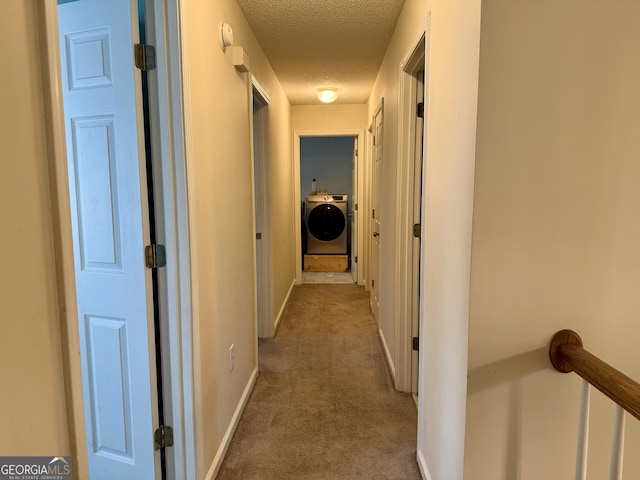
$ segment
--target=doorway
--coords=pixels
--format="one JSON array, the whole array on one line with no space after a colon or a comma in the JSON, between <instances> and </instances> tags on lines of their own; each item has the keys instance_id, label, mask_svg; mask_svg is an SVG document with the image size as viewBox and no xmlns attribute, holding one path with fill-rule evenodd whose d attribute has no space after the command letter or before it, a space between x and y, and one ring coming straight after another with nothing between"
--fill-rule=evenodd
<instances>
[{"instance_id":1,"label":"doorway","mask_svg":"<svg viewBox=\"0 0 640 480\"><path fill-rule=\"evenodd\" d=\"M422 257L423 244L428 233L424 227L423 217L426 179L426 160L424 156L424 146L426 139L427 125L425 120L428 116L428 99L426 95L426 85L428 81L425 57L425 36L421 36L412 49L407 54L403 62L400 87L400 138L402 151L399 174L398 204L402 206L399 218L399 254L397 274L396 297L398 301L396 305L399 331L397 348L398 354L398 374L396 378L396 388L401 391L411 392L417 401L420 363L419 340L420 335L421 305L420 296L423 270Z\"/></svg>"},{"instance_id":2,"label":"doorway","mask_svg":"<svg viewBox=\"0 0 640 480\"><path fill-rule=\"evenodd\" d=\"M271 253L270 203L269 178L269 108L270 100L268 94L256 79L252 76L252 120L253 142L252 146L253 156L254 192L254 206L256 245L256 275L257 329L259 338L272 338L275 334L275 329L272 312Z\"/></svg>"},{"instance_id":3,"label":"doorway","mask_svg":"<svg viewBox=\"0 0 640 480\"><path fill-rule=\"evenodd\" d=\"M357 267L358 257L358 222L357 218L358 194L358 136L352 135L326 136L303 136L299 140L299 155L300 177L299 190L301 199L299 217L301 227L300 234L302 273L303 283L357 283L358 279Z\"/></svg>"},{"instance_id":4,"label":"doorway","mask_svg":"<svg viewBox=\"0 0 640 480\"><path fill-rule=\"evenodd\" d=\"M382 219L381 203L383 167L384 137L384 98L382 98L373 116L372 129L372 163L370 192L371 198L370 202L371 208L370 226L371 230L369 238L370 242L370 272L369 276L370 302L371 310L379 326L380 322L380 291L381 281L380 267Z\"/></svg>"},{"instance_id":5,"label":"doorway","mask_svg":"<svg viewBox=\"0 0 640 480\"><path fill-rule=\"evenodd\" d=\"M58 277L66 304L78 306L63 311L64 351L68 363L66 378L74 468L82 478L190 478L196 471L193 418L184 413L192 411L191 336L189 313L188 231L175 227L186 222L186 198L181 184L184 180L184 154L181 125L169 123L182 117L180 65L166 53L177 42L177 18L166 11L164 2L120 0L97 5L94 0L63 0L42 3L43 59L47 106L53 119L47 125L53 172L51 178L56 220L59 224ZM142 105L142 74L133 67L133 45L140 42L139 20L143 21L144 33L157 48L157 67L146 77L147 104ZM147 256L150 268L145 268L145 246L152 243L151 224L155 224L156 255ZM162 264L162 244L171 263L154 274L151 262ZM149 170L144 159L153 158Z\"/></svg>"}]
</instances>

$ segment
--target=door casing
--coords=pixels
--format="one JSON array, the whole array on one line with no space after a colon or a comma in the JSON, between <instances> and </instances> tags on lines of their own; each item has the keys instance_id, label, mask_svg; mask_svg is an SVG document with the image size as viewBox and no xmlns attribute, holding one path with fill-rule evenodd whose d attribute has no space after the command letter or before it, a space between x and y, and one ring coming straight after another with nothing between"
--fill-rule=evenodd
<instances>
[{"instance_id":1,"label":"door casing","mask_svg":"<svg viewBox=\"0 0 640 480\"><path fill-rule=\"evenodd\" d=\"M396 243L398 247L398 260L396 264L396 276L398 280L395 287L397 330L396 389L410 393L416 385L416 369L419 363L412 348L412 335L421 326L420 311L416 311L416 291L419 298L415 283L418 277L422 279L422 272L425 267L420 260L421 252L414 250L415 239L412 234L414 219L414 205L418 180L422 186L422 211L426 211L426 156L422 160L422 179L415 179L414 168L417 160L415 152L417 140L416 121L416 96L418 85L416 73L424 68L424 104L425 116L423 124L423 151L426 155L425 145L427 140L429 99L428 94L428 45L425 26L411 44L400 65L398 146L399 170L397 184L397 214ZM423 222L422 227L423 238L429 234ZM420 272L415 272L416 265L420 265Z\"/></svg>"},{"instance_id":2,"label":"door casing","mask_svg":"<svg viewBox=\"0 0 640 480\"><path fill-rule=\"evenodd\" d=\"M156 96L152 117L152 141L157 160L154 166L157 183L156 202L163 213L159 238L163 239L167 253L167 265L162 287L164 293L166 314L161 320L163 343L163 380L165 387L166 422L174 428L174 447L167 449L168 479L196 479L195 431L192 365L191 300L191 269L189 261L189 239L185 158L182 63L180 58L179 27L179 0L147 0L149 35L155 35L157 65L151 94ZM47 150L51 196L59 311L61 326L66 404L71 453L74 460L74 474L79 478L88 478L88 468L80 359L77 354L79 346L78 319L76 309L75 279L65 136L58 33L57 2L38 2L41 35L42 63L46 121Z\"/></svg>"},{"instance_id":3,"label":"door casing","mask_svg":"<svg viewBox=\"0 0 640 480\"><path fill-rule=\"evenodd\" d=\"M300 233L302 229L302 224L300 216L301 195L300 186L300 139L304 137L357 137L358 141L358 145L364 145L364 130L310 130L308 131L294 131L294 209L296 248L296 284L301 284L303 267L302 262L302 241ZM356 253L359 257L358 264L362 266L362 261L361 256L363 251L362 238L362 215L359 214L357 224L358 252ZM363 180L362 169L358 167L358 191L363 192ZM358 276L357 284L362 285L364 281L364 272L362 268L358 268L357 276ZM351 201L359 203L359 208L362 208L361 203L362 198L354 199Z\"/></svg>"}]
</instances>

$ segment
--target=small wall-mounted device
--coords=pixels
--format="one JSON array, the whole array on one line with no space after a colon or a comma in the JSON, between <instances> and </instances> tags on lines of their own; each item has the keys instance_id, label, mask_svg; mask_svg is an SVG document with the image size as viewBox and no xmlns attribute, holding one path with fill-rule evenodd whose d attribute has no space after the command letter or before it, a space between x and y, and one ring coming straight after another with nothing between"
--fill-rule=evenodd
<instances>
[{"instance_id":1,"label":"small wall-mounted device","mask_svg":"<svg viewBox=\"0 0 640 480\"><path fill-rule=\"evenodd\" d=\"M220 45L223 52L227 50L225 49L233 44L233 31L231 26L226 23L222 23L220 27L219 37Z\"/></svg>"},{"instance_id":2,"label":"small wall-mounted device","mask_svg":"<svg viewBox=\"0 0 640 480\"><path fill-rule=\"evenodd\" d=\"M231 55L233 64L238 72L249 72L249 59L247 54L244 48L237 46L233 46L230 50Z\"/></svg>"}]
</instances>

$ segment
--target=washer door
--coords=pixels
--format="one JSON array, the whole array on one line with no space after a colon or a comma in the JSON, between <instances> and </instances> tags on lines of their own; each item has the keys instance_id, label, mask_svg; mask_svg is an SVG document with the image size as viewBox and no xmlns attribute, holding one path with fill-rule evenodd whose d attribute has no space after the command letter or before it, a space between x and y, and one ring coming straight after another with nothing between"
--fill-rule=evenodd
<instances>
[{"instance_id":1,"label":"washer door","mask_svg":"<svg viewBox=\"0 0 640 480\"><path fill-rule=\"evenodd\" d=\"M309 212L307 219L307 227L312 235L319 240L326 241L331 241L336 239L343 233L346 223L345 216L339 208L331 204L320 204Z\"/></svg>"}]
</instances>

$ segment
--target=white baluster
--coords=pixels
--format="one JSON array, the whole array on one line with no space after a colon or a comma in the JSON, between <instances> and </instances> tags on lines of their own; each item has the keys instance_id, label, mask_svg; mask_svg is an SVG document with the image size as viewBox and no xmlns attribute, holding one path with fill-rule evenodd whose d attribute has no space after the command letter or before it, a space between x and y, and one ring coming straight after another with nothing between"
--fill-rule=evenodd
<instances>
[{"instance_id":1,"label":"white baluster","mask_svg":"<svg viewBox=\"0 0 640 480\"><path fill-rule=\"evenodd\" d=\"M610 480L622 480L623 470L624 442L625 426L625 412L623 408L617 405L616 406L615 421L613 439L610 468Z\"/></svg>"},{"instance_id":2,"label":"white baluster","mask_svg":"<svg viewBox=\"0 0 640 480\"><path fill-rule=\"evenodd\" d=\"M586 480L587 476L587 458L588 450L589 428L590 402L590 386L588 382L583 380L582 388L580 414L578 436L578 442L576 460L576 471L575 480Z\"/></svg>"}]
</instances>

